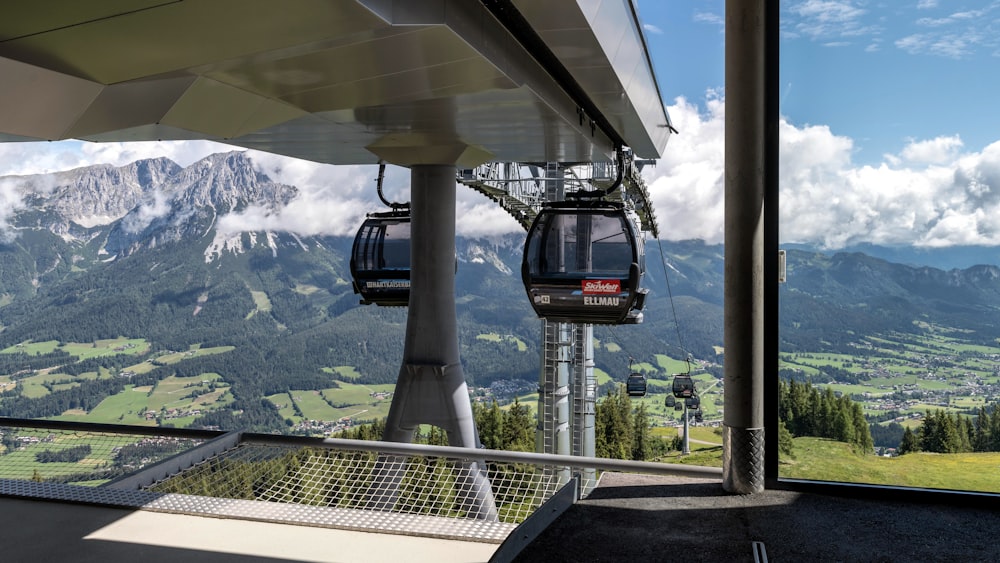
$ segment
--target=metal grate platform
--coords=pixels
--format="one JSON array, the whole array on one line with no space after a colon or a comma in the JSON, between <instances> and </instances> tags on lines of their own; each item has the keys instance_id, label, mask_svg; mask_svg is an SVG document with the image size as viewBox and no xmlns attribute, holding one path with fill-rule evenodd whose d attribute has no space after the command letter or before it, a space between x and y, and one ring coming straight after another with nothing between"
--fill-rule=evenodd
<instances>
[{"instance_id":1,"label":"metal grate platform","mask_svg":"<svg viewBox=\"0 0 1000 563\"><path fill-rule=\"evenodd\" d=\"M8 479L0 479L0 496L39 499L213 517L220 517L343 529L491 543L499 544L516 528L515 524L411 514L247 500L231 499L138 490L125 490Z\"/></svg>"}]
</instances>

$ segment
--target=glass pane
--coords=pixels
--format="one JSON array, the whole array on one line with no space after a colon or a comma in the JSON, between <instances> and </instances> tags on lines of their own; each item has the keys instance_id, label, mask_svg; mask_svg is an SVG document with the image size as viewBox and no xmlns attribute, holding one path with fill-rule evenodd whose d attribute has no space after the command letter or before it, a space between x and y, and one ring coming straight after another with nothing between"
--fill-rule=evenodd
<instances>
[{"instance_id":1,"label":"glass pane","mask_svg":"<svg viewBox=\"0 0 1000 563\"><path fill-rule=\"evenodd\" d=\"M410 265L410 222L408 222L386 224L383 248L384 269L409 269Z\"/></svg>"},{"instance_id":2,"label":"glass pane","mask_svg":"<svg viewBox=\"0 0 1000 563\"><path fill-rule=\"evenodd\" d=\"M1000 390L1000 196L1000 113L994 109L998 79L996 26L1000 11L995 2L813 2L781 1L780 245L787 251L787 282L780 287L780 337L781 419L793 437L781 455L780 476L918 487L1000 492L1000 409L996 409Z\"/></svg>"},{"instance_id":3,"label":"glass pane","mask_svg":"<svg viewBox=\"0 0 1000 563\"><path fill-rule=\"evenodd\" d=\"M622 276L627 275L632 261L632 249L623 217L617 216L594 215L592 226L592 272L601 274Z\"/></svg>"}]
</instances>

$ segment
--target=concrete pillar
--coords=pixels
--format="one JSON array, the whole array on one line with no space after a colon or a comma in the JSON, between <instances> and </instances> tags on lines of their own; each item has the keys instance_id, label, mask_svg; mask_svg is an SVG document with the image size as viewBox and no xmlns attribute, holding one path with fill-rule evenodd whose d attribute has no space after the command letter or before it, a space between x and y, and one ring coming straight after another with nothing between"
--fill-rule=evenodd
<instances>
[{"instance_id":1,"label":"concrete pillar","mask_svg":"<svg viewBox=\"0 0 1000 563\"><path fill-rule=\"evenodd\" d=\"M726 1L725 22L726 91L725 144L725 287L724 292L725 398L723 426L723 487L727 492L744 494L762 491L764 487L764 324L763 283L765 144L765 0Z\"/></svg>"},{"instance_id":2,"label":"concrete pillar","mask_svg":"<svg viewBox=\"0 0 1000 563\"><path fill-rule=\"evenodd\" d=\"M410 442L419 424L431 424L447 430L450 446L476 448L481 446L473 416L463 369L460 362L455 301L455 250L456 170L454 165L412 165L411 170L411 287L402 363L384 434L384 441ZM470 511L482 519L497 520L497 515L492 492L480 463L469 463L460 479L460 486L470 499ZM387 494L382 494L379 508L391 508L400 475L386 471Z\"/></svg>"}]
</instances>

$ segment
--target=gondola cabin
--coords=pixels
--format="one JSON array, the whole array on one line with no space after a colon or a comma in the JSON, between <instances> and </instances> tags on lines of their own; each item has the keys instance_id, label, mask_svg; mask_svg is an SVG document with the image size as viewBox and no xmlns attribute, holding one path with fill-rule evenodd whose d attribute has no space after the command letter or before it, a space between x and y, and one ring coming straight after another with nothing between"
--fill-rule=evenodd
<instances>
[{"instance_id":1,"label":"gondola cabin","mask_svg":"<svg viewBox=\"0 0 1000 563\"><path fill-rule=\"evenodd\" d=\"M694 411L694 416L695 422L696 422L700 423L704 421L703 414L702 410L700 408Z\"/></svg>"},{"instance_id":2,"label":"gondola cabin","mask_svg":"<svg viewBox=\"0 0 1000 563\"><path fill-rule=\"evenodd\" d=\"M383 306L408 306L410 283L410 218L408 212L392 211L394 212L374 213L368 216L357 233L353 244L350 265L355 293L361 294L361 304L375 304Z\"/></svg>"},{"instance_id":3,"label":"gondola cabin","mask_svg":"<svg viewBox=\"0 0 1000 563\"><path fill-rule=\"evenodd\" d=\"M539 317L558 322L605 324L634 324L642 321L642 311L647 290L639 287L644 270L644 256L641 239L637 235L635 225L619 203L599 201L567 201L548 203L540 210L528 232L522 265L522 277L530 303Z\"/></svg>"},{"instance_id":4,"label":"gondola cabin","mask_svg":"<svg viewBox=\"0 0 1000 563\"><path fill-rule=\"evenodd\" d=\"M700 409L700 398L696 395L684 399L685 406L689 409Z\"/></svg>"},{"instance_id":5,"label":"gondola cabin","mask_svg":"<svg viewBox=\"0 0 1000 563\"><path fill-rule=\"evenodd\" d=\"M665 405L668 409L669 408L675 407L676 403L677 405L676 398L672 396L674 395L667 395L665 401Z\"/></svg>"},{"instance_id":6,"label":"gondola cabin","mask_svg":"<svg viewBox=\"0 0 1000 563\"><path fill-rule=\"evenodd\" d=\"M672 385L672 394L677 398L687 398L692 396L695 391L694 383L690 375L684 374L675 374Z\"/></svg>"},{"instance_id":7,"label":"gondola cabin","mask_svg":"<svg viewBox=\"0 0 1000 563\"><path fill-rule=\"evenodd\" d=\"M628 377L626 383L626 390L629 397L644 397L647 392L647 381L645 376L641 373L633 372Z\"/></svg>"}]
</instances>

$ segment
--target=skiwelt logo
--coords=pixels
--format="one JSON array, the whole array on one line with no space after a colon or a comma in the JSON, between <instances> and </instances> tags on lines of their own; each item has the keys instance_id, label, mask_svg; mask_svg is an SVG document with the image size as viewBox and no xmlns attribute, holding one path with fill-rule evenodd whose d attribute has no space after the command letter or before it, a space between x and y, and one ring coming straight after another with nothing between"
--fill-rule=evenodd
<instances>
[{"instance_id":1,"label":"skiwelt logo","mask_svg":"<svg viewBox=\"0 0 1000 563\"><path fill-rule=\"evenodd\" d=\"M584 295L603 294L617 294L621 292L620 287L621 287L620 280L614 279L616 280L582 280L582 292Z\"/></svg>"}]
</instances>

